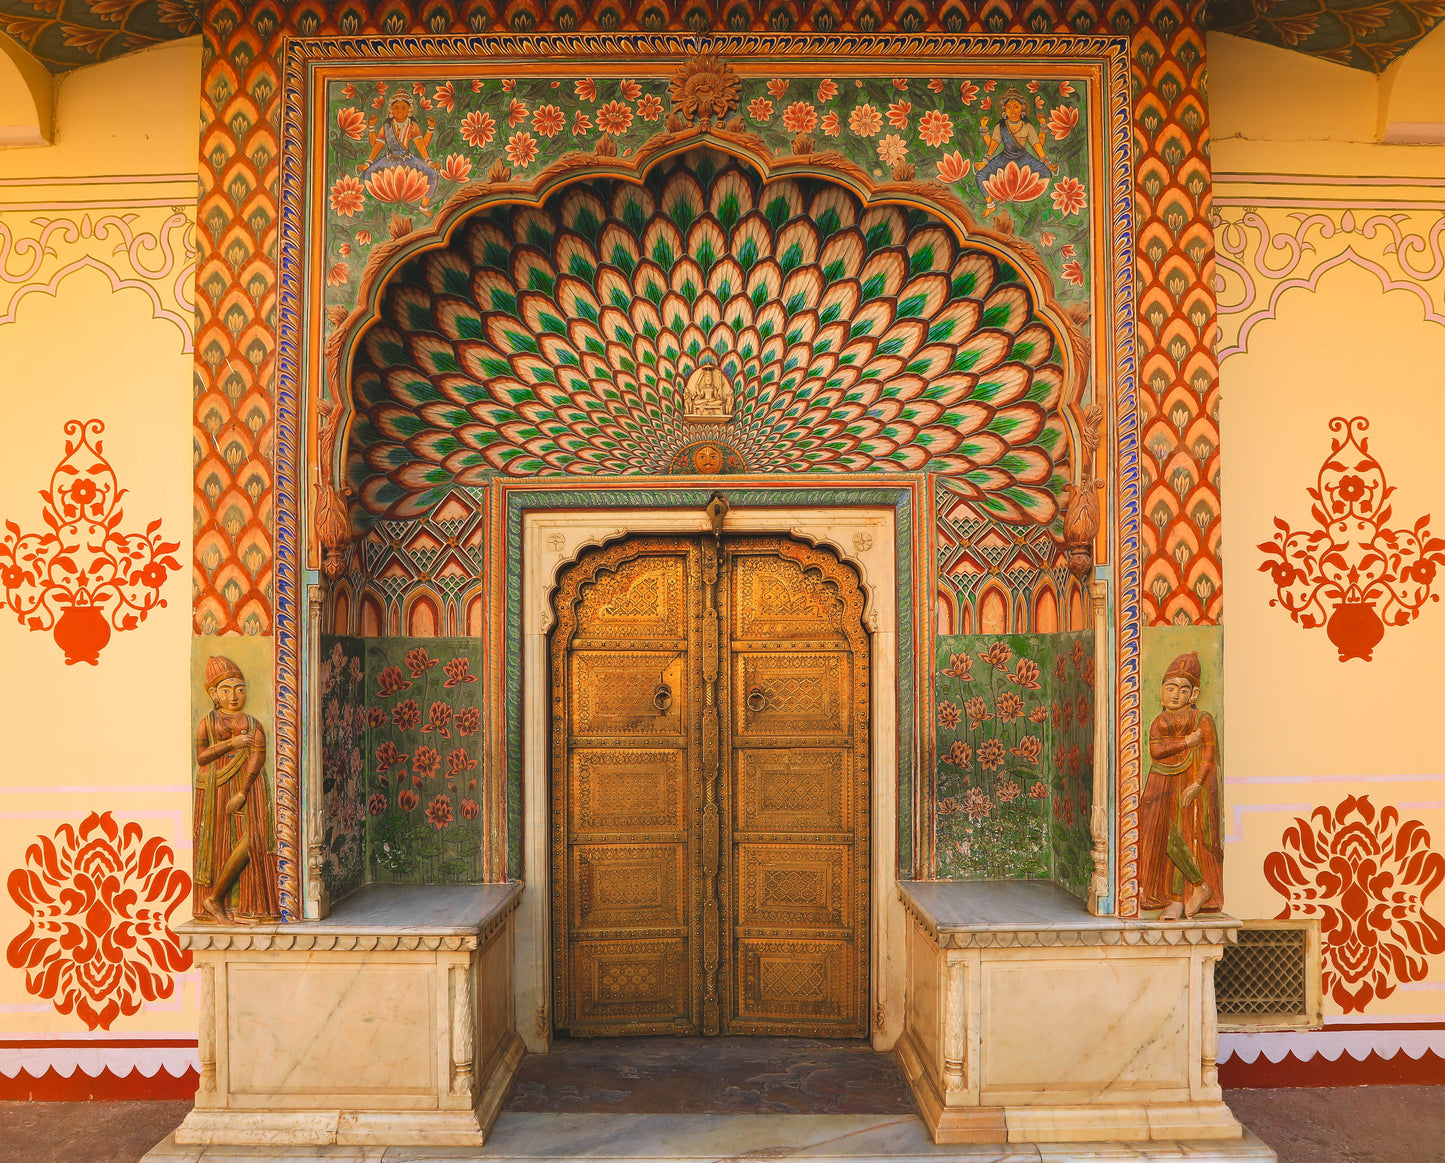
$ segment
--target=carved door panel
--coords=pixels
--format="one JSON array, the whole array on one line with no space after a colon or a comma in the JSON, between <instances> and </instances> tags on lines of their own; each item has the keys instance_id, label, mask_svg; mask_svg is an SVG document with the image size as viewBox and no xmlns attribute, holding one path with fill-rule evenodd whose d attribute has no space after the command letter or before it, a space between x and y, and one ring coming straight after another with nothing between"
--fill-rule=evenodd
<instances>
[{"instance_id":1,"label":"carved door panel","mask_svg":"<svg viewBox=\"0 0 1445 1163\"><path fill-rule=\"evenodd\" d=\"M748 540L728 550L731 625L730 741L733 798L732 893L734 936L732 1032L862 1037L868 1033L868 644L861 625L862 595L851 572L828 553L780 538Z\"/></svg>"},{"instance_id":2,"label":"carved door panel","mask_svg":"<svg viewBox=\"0 0 1445 1163\"><path fill-rule=\"evenodd\" d=\"M587 559L564 578L558 592L556 643L552 658L554 819L562 826L553 852L555 1008L558 1026L579 1034L672 1032L696 1029L697 894L693 869L696 829L690 760L699 720L695 697L699 623L695 590L699 549L689 541L650 539L608 549Z\"/></svg>"},{"instance_id":3,"label":"carved door panel","mask_svg":"<svg viewBox=\"0 0 1445 1163\"><path fill-rule=\"evenodd\" d=\"M596 551L566 571L559 583L551 653L552 707L554 1027L578 1035L673 1032L741 1032L860 1036L867 1034L868 948L868 644L861 625L862 596L855 577L829 553L779 538L724 539L721 558L713 538L644 537Z\"/></svg>"}]
</instances>

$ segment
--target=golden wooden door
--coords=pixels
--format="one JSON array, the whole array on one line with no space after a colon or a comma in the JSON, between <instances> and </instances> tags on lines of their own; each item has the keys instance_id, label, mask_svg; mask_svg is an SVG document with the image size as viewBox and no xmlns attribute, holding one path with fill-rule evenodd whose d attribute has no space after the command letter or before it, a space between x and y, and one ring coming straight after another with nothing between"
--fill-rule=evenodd
<instances>
[{"instance_id":1,"label":"golden wooden door","mask_svg":"<svg viewBox=\"0 0 1445 1163\"><path fill-rule=\"evenodd\" d=\"M862 596L855 575L832 554L782 538L638 537L588 554L559 579L551 647L552 718L554 1027L578 1035L719 1032L865 1036L868 1028L868 643L861 624Z\"/></svg>"}]
</instances>

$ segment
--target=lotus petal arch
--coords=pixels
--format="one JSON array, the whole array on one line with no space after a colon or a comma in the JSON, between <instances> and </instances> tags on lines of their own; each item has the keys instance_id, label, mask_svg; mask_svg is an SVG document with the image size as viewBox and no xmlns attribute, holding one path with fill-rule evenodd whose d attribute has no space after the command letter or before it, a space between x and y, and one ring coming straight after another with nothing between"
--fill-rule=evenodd
<instances>
[{"instance_id":1,"label":"lotus petal arch","mask_svg":"<svg viewBox=\"0 0 1445 1163\"><path fill-rule=\"evenodd\" d=\"M595 180L563 187L539 207L490 207L455 228L447 247L415 256L393 274L380 295L379 318L360 342L351 375L356 419L347 464L361 523L424 514L456 486L481 486L495 476L667 474L680 451L703 440L736 449L751 473L926 471L947 474L951 490L980 500L1002 520L1053 522L1069 464L1063 419L1064 351L1017 268L992 254L960 244L955 228L916 208L869 202L826 180L765 180L747 165L715 151L700 150L659 163L641 183ZM712 424L686 418L682 390L704 363L717 365L736 393L732 414Z\"/></svg>"}]
</instances>

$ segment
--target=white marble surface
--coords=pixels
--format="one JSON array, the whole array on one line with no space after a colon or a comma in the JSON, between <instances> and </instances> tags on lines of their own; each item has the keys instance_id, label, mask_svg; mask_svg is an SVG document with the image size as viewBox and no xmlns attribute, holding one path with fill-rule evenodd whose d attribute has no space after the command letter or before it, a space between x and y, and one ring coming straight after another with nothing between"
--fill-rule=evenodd
<instances>
[{"instance_id":1,"label":"white marble surface","mask_svg":"<svg viewBox=\"0 0 1445 1163\"><path fill-rule=\"evenodd\" d=\"M423 936L463 935L478 932L522 892L522 883L510 883L458 886L367 885L339 902L325 920L263 926L228 926L192 921L178 927L178 932L208 934L236 931L243 934L280 933L319 935L344 934L399 934Z\"/></svg>"},{"instance_id":2,"label":"white marble surface","mask_svg":"<svg viewBox=\"0 0 1445 1163\"><path fill-rule=\"evenodd\" d=\"M1150 929L1238 928L1238 920L1216 913L1180 921L1130 920L1089 914L1083 901L1048 881L900 881L899 894L935 932L1022 931L1045 928L1081 931L1116 931Z\"/></svg>"},{"instance_id":3,"label":"white marble surface","mask_svg":"<svg viewBox=\"0 0 1445 1163\"><path fill-rule=\"evenodd\" d=\"M502 1114L485 1148L193 1148L164 1141L145 1157L144 1163L305 1163L453 1163L462 1159L491 1162L584 1159L592 1163L656 1163L659 1159L721 1163L742 1158L884 1163L926 1160L930 1163L1171 1163L1185 1159L1194 1163L1265 1163L1276 1159L1275 1153L1247 1131L1243 1140L1194 1142L933 1145L919 1120L910 1116L846 1115L728 1115Z\"/></svg>"}]
</instances>

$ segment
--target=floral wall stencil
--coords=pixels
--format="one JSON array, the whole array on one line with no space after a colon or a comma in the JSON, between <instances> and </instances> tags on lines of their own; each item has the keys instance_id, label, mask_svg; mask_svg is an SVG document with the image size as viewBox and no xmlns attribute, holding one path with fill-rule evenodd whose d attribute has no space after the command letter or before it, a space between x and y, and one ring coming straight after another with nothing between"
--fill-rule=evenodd
<instances>
[{"instance_id":1,"label":"floral wall stencil","mask_svg":"<svg viewBox=\"0 0 1445 1163\"><path fill-rule=\"evenodd\" d=\"M1428 897L1445 881L1445 857L1431 848L1431 836L1419 820L1402 820L1396 806L1375 807L1366 796L1348 796L1333 809L1323 805L1314 809L1309 820L1299 818L1282 834L1281 849L1266 857L1263 868L1267 882L1287 899L1278 917L1320 917L1322 922L1323 990L1348 1013L1363 1012L1372 1001L1392 995L1399 984L1422 981L1428 974L1427 955L1445 953L1445 925L1426 911Z\"/></svg>"},{"instance_id":2,"label":"floral wall stencil","mask_svg":"<svg viewBox=\"0 0 1445 1163\"><path fill-rule=\"evenodd\" d=\"M1277 516L1275 539L1257 546L1268 557L1259 570L1271 573L1279 596L1270 603L1282 605L1305 629L1324 625L1343 662L1355 658L1369 661L1387 626L1403 626L1417 618L1426 602L1440 600L1431 592L1438 568L1445 565L1445 540L1431 535L1428 514L1401 528L1388 526L1393 510L1388 501L1395 490L1387 484L1383 467L1368 450L1366 417L1332 418L1329 430L1338 434L1320 470L1316 487L1308 491L1317 528L1296 530Z\"/></svg>"},{"instance_id":3,"label":"floral wall stencil","mask_svg":"<svg viewBox=\"0 0 1445 1163\"><path fill-rule=\"evenodd\" d=\"M68 665L84 662L95 666L113 631L134 630L154 608L167 605L159 593L170 572L180 569L175 555L180 543L164 541L159 520L150 521L144 532L122 532L124 514L119 503L125 493L102 450L103 422L68 420L64 455L52 475L49 489L40 491L45 532L24 533L16 522L7 519L0 540L0 582L5 604L30 631L52 630Z\"/></svg>"},{"instance_id":4,"label":"floral wall stencil","mask_svg":"<svg viewBox=\"0 0 1445 1163\"><path fill-rule=\"evenodd\" d=\"M28 916L26 928L7 945L8 965L24 971L27 992L52 1002L61 1015L77 1014L89 1030L109 1030L117 1017L135 1015L144 1003L172 997L175 975L191 967L191 953L181 949L169 923L172 914L186 903L191 893L191 878L174 864L174 853L164 838L146 837L138 823L118 824L110 812L89 814L77 829L65 823L51 837L38 836L26 851L24 864L10 873L7 884L11 898Z\"/></svg>"},{"instance_id":5,"label":"floral wall stencil","mask_svg":"<svg viewBox=\"0 0 1445 1163\"><path fill-rule=\"evenodd\" d=\"M367 719L363 756L366 766L367 861L371 880L413 883L468 883L482 880L483 816L479 786L480 711L479 702L480 643L474 639L367 639L366 669Z\"/></svg>"}]
</instances>

